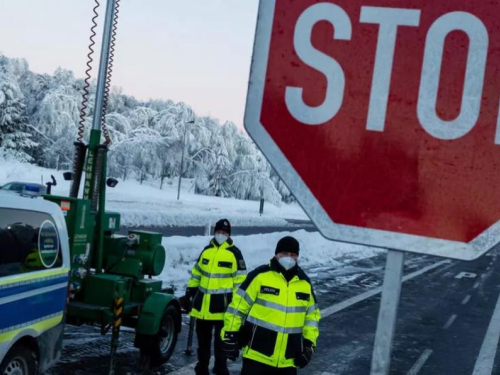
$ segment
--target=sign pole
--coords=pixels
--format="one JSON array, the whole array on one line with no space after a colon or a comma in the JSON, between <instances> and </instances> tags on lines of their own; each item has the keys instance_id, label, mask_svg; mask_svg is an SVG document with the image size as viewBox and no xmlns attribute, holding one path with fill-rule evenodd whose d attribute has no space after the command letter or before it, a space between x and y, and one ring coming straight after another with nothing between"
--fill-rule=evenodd
<instances>
[{"instance_id":1,"label":"sign pole","mask_svg":"<svg viewBox=\"0 0 500 375\"><path fill-rule=\"evenodd\" d=\"M395 331L402 281L404 265L405 253L400 251L389 250L387 256L385 272L376 333L370 375L388 375L390 370L391 352L393 339Z\"/></svg>"}]
</instances>

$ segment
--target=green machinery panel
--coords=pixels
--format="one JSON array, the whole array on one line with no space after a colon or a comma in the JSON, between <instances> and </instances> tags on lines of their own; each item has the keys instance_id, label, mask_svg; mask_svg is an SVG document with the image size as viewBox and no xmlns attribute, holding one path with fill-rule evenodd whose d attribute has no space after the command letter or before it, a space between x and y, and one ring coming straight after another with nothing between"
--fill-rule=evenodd
<instances>
[{"instance_id":1,"label":"green machinery panel","mask_svg":"<svg viewBox=\"0 0 500 375\"><path fill-rule=\"evenodd\" d=\"M147 297L153 293L161 291L162 284L162 280L148 279L144 279L135 282L132 288L132 293L131 300L134 302L143 303L147 298Z\"/></svg>"},{"instance_id":2,"label":"green machinery panel","mask_svg":"<svg viewBox=\"0 0 500 375\"><path fill-rule=\"evenodd\" d=\"M103 225L103 231L106 232L114 232L119 230L121 222L119 213L106 211L104 214Z\"/></svg>"},{"instance_id":3,"label":"green machinery panel","mask_svg":"<svg viewBox=\"0 0 500 375\"><path fill-rule=\"evenodd\" d=\"M115 275L103 274L99 274L97 275L90 275L86 277L83 298L83 302L85 303L112 309L114 299L116 296L123 297L125 305L129 304L130 298L131 283L129 279Z\"/></svg>"},{"instance_id":4,"label":"green machinery panel","mask_svg":"<svg viewBox=\"0 0 500 375\"><path fill-rule=\"evenodd\" d=\"M77 325L88 322L98 322L101 324L110 324L114 321L113 304L116 298L124 298L124 313L129 313L136 305L130 305L131 284L129 278L113 275L100 274L96 275L89 275L85 278L82 293L78 299L71 301L68 305L68 321Z\"/></svg>"},{"instance_id":5,"label":"green machinery panel","mask_svg":"<svg viewBox=\"0 0 500 375\"><path fill-rule=\"evenodd\" d=\"M162 272L165 262L165 250L161 244L162 239L161 234L141 231L130 231L129 236L115 235L107 236L104 240L104 258L103 265L106 272L129 276L138 279L142 279L145 275L156 276Z\"/></svg>"}]
</instances>

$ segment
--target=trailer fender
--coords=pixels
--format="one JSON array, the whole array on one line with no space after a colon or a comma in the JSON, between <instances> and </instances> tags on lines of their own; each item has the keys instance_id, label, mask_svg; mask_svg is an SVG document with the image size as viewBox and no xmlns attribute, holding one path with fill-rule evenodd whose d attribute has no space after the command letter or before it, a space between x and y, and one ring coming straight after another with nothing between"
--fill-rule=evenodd
<instances>
[{"instance_id":1,"label":"trailer fender","mask_svg":"<svg viewBox=\"0 0 500 375\"><path fill-rule=\"evenodd\" d=\"M155 292L148 297L141 310L138 320L136 331L137 334L154 335L159 331L161 321L165 310L169 305L173 305L178 309L180 318L180 303L174 295L165 293ZM181 318L176 324L177 331L180 331L181 323Z\"/></svg>"}]
</instances>

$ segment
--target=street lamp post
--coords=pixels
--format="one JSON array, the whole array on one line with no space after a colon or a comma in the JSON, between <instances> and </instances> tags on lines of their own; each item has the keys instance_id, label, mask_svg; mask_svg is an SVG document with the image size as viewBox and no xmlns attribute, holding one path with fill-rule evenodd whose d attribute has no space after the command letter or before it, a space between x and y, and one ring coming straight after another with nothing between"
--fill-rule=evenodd
<instances>
[{"instance_id":1,"label":"street lamp post","mask_svg":"<svg viewBox=\"0 0 500 375\"><path fill-rule=\"evenodd\" d=\"M185 123L184 128L183 143L181 161L179 175L178 185L178 189L177 200L181 199L180 198L181 178L182 180L183 169L185 150L186 145L187 125L188 124L194 124L195 120L192 120Z\"/></svg>"}]
</instances>

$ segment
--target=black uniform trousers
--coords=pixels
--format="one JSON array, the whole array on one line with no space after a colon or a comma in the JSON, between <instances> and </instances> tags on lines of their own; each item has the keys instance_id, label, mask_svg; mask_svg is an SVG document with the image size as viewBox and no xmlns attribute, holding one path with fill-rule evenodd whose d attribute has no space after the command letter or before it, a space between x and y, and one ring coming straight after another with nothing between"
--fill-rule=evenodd
<instances>
[{"instance_id":1,"label":"black uniform trousers","mask_svg":"<svg viewBox=\"0 0 500 375\"><path fill-rule=\"evenodd\" d=\"M242 375L297 375L297 367L289 367L281 368L269 366L265 364L252 360L243 357L243 364L241 374Z\"/></svg>"},{"instance_id":2,"label":"black uniform trousers","mask_svg":"<svg viewBox=\"0 0 500 375\"><path fill-rule=\"evenodd\" d=\"M215 337L214 340L215 368L227 367L227 360L222 351L222 342L220 334L224 324L223 320L208 320L196 319L196 330L198 342L198 361L201 367L208 367L211 355L211 345L212 333Z\"/></svg>"}]
</instances>

